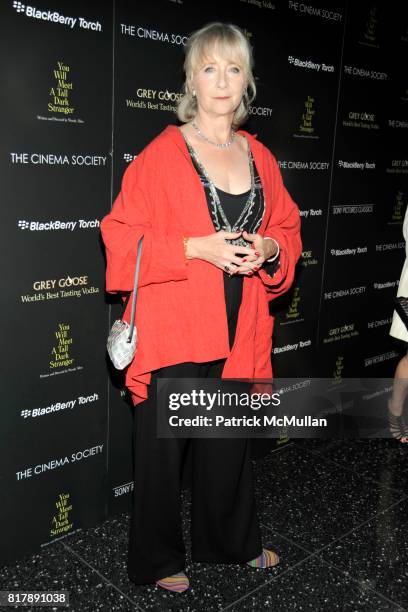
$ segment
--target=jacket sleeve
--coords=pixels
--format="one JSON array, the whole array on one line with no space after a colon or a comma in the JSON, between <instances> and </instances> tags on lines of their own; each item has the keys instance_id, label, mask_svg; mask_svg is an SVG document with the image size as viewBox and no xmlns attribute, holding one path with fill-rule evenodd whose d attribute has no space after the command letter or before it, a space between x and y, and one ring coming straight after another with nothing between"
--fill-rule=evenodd
<instances>
[{"instance_id":1,"label":"jacket sleeve","mask_svg":"<svg viewBox=\"0 0 408 612\"><path fill-rule=\"evenodd\" d=\"M170 218L170 213L166 208L166 199L164 195L164 186L160 179L161 174L159 170L163 162L149 145L127 168L123 177L120 192L114 202L110 213L101 220L101 232L106 251L107 262L106 279L106 292L130 291L133 287L135 270L137 246L140 236L144 236L142 249L139 282L139 286L144 286L149 284L183 280L187 279L187 271L182 234L171 227L166 227L166 232L162 228L166 226L162 219ZM158 215L162 215L161 224L154 223Z\"/></svg>"},{"instance_id":2,"label":"jacket sleeve","mask_svg":"<svg viewBox=\"0 0 408 612\"><path fill-rule=\"evenodd\" d=\"M299 209L284 186L280 170L276 160L272 153L266 149L272 184L271 195L271 215L267 226L264 232L264 237L272 237L278 242L280 249L279 266L274 275L270 276L267 271L261 268L259 274L266 288L267 293L270 300L287 291L293 282L296 264L301 254L302 245L300 234L300 220Z\"/></svg>"}]
</instances>

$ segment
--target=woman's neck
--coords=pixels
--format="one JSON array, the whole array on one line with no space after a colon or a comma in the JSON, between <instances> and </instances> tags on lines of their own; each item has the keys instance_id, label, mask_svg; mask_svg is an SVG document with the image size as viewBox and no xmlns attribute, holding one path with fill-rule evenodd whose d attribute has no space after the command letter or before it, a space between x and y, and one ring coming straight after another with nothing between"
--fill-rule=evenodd
<instances>
[{"instance_id":1,"label":"woman's neck","mask_svg":"<svg viewBox=\"0 0 408 612\"><path fill-rule=\"evenodd\" d=\"M227 142L231 136L232 115L221 116L216 118L210 117L200 113L197 113L193 121L205 136L214 142L223 143Z\"/></svg>"}]
</instances>

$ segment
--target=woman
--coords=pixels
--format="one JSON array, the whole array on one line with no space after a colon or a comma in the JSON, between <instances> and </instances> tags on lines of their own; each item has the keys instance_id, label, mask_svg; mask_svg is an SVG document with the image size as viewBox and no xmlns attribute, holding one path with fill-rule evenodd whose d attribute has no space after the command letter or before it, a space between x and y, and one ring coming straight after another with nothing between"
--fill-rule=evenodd
<instances>
[{"instance_id":1,"label":"woman","mask_svg":"<svg viewBox=\"0 0 408 612\"><path fill-rule=\"evenodd\" d=\"M134 458L134 498L128 554L129 578L137 584L154 582L167 590L184 591L190 584L184 572L184 548L180 518L180 474L187 445L191 444L193 468L191 532L193 561L216 563L247 563L253 567L269 567L279 562L277 554L262 547L253 493L252 472L248 439L158 439L155 416L156 379L163 377L271 378L271 341L273 321L267 303L287 290L293 281L295 265L301 252L299 211L283 185L277 162L269 150L245 131L234 131L247 117L248 107L255 94L251 49L244 34L237 26L213 23L194 33L187 42L185 63L186 81L177 114L183 126L169 126L155 138L129 166L124 175L121 191L101 226L107 253L107 292L131 291L133 282L138 238L144 234L137 309L138 348L125 380L135 403Z\"/></svg>"},{"instance_id":2,"label":"woman","mask_svg":"<svg viewBox=\"0 0 408 612\"><path fill-rule=\"evenodd\" d=\"M402 443L408 442L408 425L403 413L404 403L408 393L408 353L402 357L397 366L394 377L394 382L392 396L388 403L388 415L390 431L391 435ZM406 209L403 225L403 234L406 244L406 256L399 283L397 296L401 296L408 297L408 209ZM394 311L392 323L390 331L390 335L404 342L408 349L408 331L405 325L396 311Z\"/></svg>"}]
</instances>

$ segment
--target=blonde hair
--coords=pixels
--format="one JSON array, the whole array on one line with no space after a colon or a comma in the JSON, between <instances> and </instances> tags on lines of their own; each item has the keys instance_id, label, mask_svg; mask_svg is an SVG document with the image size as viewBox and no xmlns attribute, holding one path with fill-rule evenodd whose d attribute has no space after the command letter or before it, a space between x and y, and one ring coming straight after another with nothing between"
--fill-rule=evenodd
<instances>
[{"instance_id":1,"label":"blonde hair","mask_svg":"<svg viewBox=\"0 0 408 612\"><path fill-rule=\"evenodd\" d=\"M240 103L234 114L232 126L235 130L247 119L250 103L254 100L256 93L255 79L252 72L253 66L253 58L251 45L242 30L236 25L217 22L211 22L193 33L188 39L185 46L185 54L184 69L186 77L183 87L183 93L177 105L177 115L179 120L184 123L194 119L197 112L197 100L190 88L190 81L194 73L204 62L215 46L221 54L228 58L232 57L240 59L238 63L242 66L247 82L246 90Z\"/></svg>"}]
</instances>

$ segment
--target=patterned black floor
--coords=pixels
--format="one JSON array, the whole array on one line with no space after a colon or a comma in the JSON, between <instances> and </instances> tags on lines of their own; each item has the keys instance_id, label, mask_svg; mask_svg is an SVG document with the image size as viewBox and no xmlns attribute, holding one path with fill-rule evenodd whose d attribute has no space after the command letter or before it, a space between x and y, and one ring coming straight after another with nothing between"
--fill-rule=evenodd
<instances>
[{"instance_id":1,"label":"patterned black floor","mask_svg":"<svg viewBox=\"0 0 408 612\"><path fill-rule=\"evenodd\" d=\"M187 552L186 570L191 586L185 593L171 594L155 586L136 586L128 580L125 566L129 517L126 513L107 521L100 527L81 532L49 546L39 554L24 558L18 564L0 568L0 589L69 590L72 611L79 612L147 610L152 611L193 612L265 610L277 612L304 611L362 611L367 612L408 610L408 472L407 467L408 447L389 440L339 441L302 441L298 440L271 453L265 458L254 463L257 487L256 492L264 545L278 551L282 561L277 568L255 570L245 565L225 565L191 564L189 554L189 492L184 492L184 524ZM21 610L63 610L67 608L21 608Z\"/></svg>"}]
</instances>

